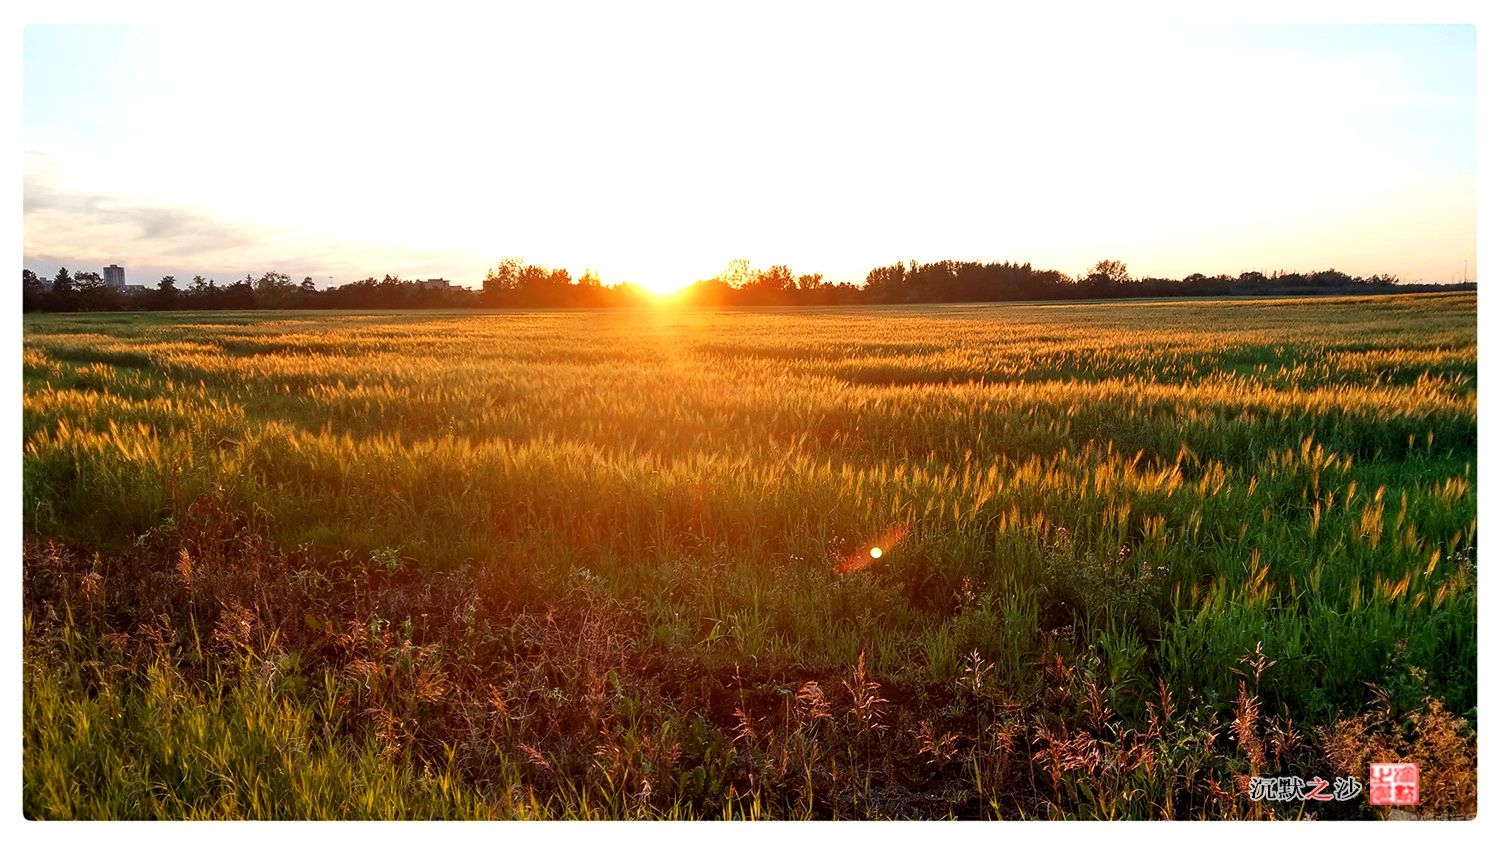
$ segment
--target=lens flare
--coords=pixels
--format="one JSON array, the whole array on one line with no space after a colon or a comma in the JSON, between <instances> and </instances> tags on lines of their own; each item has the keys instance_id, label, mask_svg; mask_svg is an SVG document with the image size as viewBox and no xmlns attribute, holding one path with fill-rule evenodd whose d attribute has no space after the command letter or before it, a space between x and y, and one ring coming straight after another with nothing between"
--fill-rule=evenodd
<instances>
[{"instance_id":1,"label":"lens flare","mask_svg":"<svg viewBox=\"0 0 1500 844\"><path fill-rule=\"evenodd\" d=\"M865 551L856 551L845 556L835 565L834 570L836 574L846 574L866 568L895 548L907 535L909 528L907 523L898 523L889 527L872 542Z\"/></svg>"}]
</instances>

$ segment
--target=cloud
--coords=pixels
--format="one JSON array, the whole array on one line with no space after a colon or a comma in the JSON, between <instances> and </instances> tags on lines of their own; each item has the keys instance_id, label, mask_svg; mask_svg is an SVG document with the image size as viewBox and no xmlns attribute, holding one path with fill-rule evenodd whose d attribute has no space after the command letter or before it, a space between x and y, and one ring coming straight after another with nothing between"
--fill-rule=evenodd
<instances>
[{"instance_id":1,"label":"cloud","mask_svg":"<svg viewBox=\"0 0 1500 844\"><path fill-rule=\"evenodd\" d=\"M386 243L358 242L299 233L263 224L236 222L195 208L147 202L135 196L77 190L61 185L45 156L29 156L23 195L24 265L48 276L58 267L89 268L115 263L126 266L131 282L170 274L182 279L198 274L223 280L275 270L299 277L310 276L322 286L332 277L338 283L390 273L404 277L445 277L461 284L477 284L491 258L460 250L412 247Z\"/></svg>"},{"instance_id":2,"label":"cloud","mask_svg":"<svg viewBox=\"0 0 1500 844\"><path fill-rule=\"evenodd\" d=\"M23 205L26 252L141 254L162 258L191 258L241 250L254 244L268 233L259 227L234 224L190 208L146 205L129 197L68 191L28 172L25 183Z\"/></svg>"}]
</instances>

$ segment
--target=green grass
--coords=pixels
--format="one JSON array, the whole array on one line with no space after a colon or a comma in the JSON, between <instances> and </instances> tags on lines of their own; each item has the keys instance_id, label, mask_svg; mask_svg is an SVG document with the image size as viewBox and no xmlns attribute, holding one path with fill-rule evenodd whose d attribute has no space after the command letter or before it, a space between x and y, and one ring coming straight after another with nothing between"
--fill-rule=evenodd
<instances>
[{"instance_id":1,"label":"green grass","mask_svg":"<svg viewBox=\"0 0 1500 844\"><path fill-rule=\"evenodd\" d=\"M296 315L27 316L23 357L28 630L26 810L39 817L397 817L1254 817L1303 807L1248 803L1239 778L1268 770L1332 778L1357 718L1366 747L1408 747L1377 730L1437 707L1470 744L1477 696L1476 325L1473 294L1347 299L603 313ZM166 675L181 686L184 718L78 734L69 719L151 709ZM897 524L910 531L876 563L844 575L834 568ZM110 754L133 760L138 779L66 778ZM159 748L227 747L186 775ZM284 687L243 681L246 656L279 665ZM222 626L249 631L229 650L190 644ZM88 663L123 666L104 681L85 681ZM1287 753L1255 754L1274 726ZM1247 657L1261 649L1263 668L1247 686ZM142 645L141 629L172 628Z\"/></svg>"}]
</instances>

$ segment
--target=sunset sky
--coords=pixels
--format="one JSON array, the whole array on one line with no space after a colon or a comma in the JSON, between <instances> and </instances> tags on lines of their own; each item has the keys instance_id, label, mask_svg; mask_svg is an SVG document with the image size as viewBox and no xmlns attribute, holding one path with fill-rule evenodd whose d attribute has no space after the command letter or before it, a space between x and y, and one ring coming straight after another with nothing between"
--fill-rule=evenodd
<instances>
[{"instance_id":1,"label":"sunset sky","mask_svg":"<svg viewBox=\"0 0 1500 844\"><path fill-rule=\"evenodd\" d=\"M664 289L714 275L734 257L858 283L873 266L911 259L1013 260L1077 275L1102 258L1123 260L1136 277L1326 269L1441 282L1476 271L1476 32L1471 25L1228 26L1166 17L1144 21L1015 19L968 4L936 12L913 5L748 8L736 14L683 5L561 3L470 18L350 16L269 21L158 17L133 26L29 25L23 38L24 264L42 275L124 264L132 284L201 273L224 282L273 270L325 286L389 274L474 285L504 256Z\"/></svg>"}]
</instances>

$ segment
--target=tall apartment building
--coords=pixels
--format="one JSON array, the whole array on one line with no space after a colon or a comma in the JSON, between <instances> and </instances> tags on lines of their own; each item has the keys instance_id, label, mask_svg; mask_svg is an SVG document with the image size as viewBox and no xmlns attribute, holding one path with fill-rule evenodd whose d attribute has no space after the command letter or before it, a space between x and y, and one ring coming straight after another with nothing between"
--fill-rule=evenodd
<instances>
[{"instance_id":1,"label":"tall apartment building","mask_svg":"<svg viewBox=\"0 0 1500 844\"><path fill-rule=\"evenodd\" d=\"M103 280L106 286L116 290L124 290L125 286L125 275L124 268L117 265L112 264L103 268Z\"/></svg>"}]
</instances>

